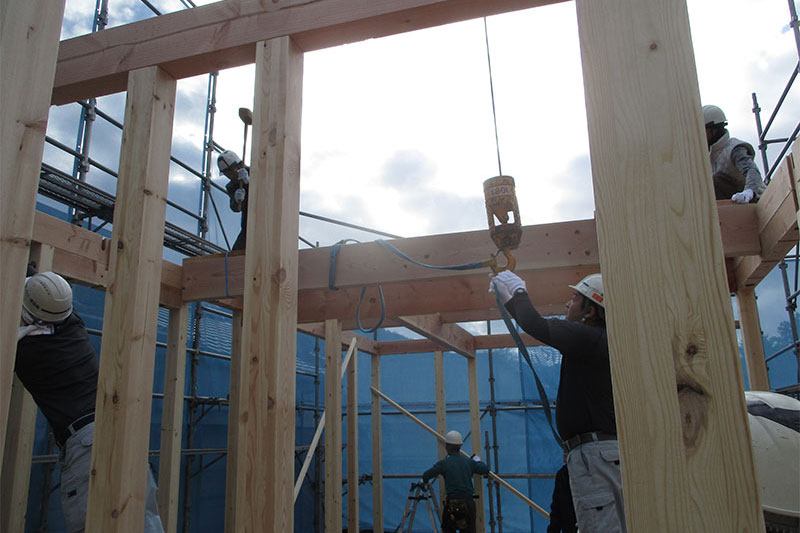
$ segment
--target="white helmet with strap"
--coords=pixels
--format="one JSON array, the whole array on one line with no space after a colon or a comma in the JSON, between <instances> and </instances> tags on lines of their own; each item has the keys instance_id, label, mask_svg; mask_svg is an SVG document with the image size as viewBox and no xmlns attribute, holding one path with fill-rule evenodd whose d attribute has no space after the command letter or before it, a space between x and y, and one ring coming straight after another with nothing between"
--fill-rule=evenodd
<instances>
[{"instance_id":1,"label":"white helmet with strap","mask_svg":"<svg viewBox=\"0 0 800 533\"><path fill-rule=\"evenodd\" d=\"M568 286L584 296L591 301L597 304L603 308L605 307L604 300L603 282L601 274L591 274L582 279L578 284Z\"/></svg>"},{"instance_id":2,"label":"white helmet with strap","mask_svg":"<svg viewBox=\"0 0 800 533\"><path fill-rule=\"evenodd\" d=\"M26 279L23 296L23 308L34 318L44 322L58 322L67 318L72 313L72 291L68 282L58 274L51 272L42 272Z\"/></svg>"},{"instance_id":3,"label":"white helmet with strap","mask_svg":"<svg viewBox=\"0 0 800 533\"><path fill-rule=\"evenodd\" d=\"M242 163L242 161L236 153L231 150L226 150L219 155L217 160L219 171L223 173L228 170L237 165Z\"/></svg>"},{"instance_id":4,"label":"white helmet with strap","mask_svg":"<svg viewBox=\"0 0 800 533\"><path fill-rule=\"evenodd\" d=\"M702 109L703 111L704 123L706 126L711 125L720 125L724 126L727 125L727 120L725 115L721 108L717 106L713 105L705 105Z\"/></svg>"}]
</instances>

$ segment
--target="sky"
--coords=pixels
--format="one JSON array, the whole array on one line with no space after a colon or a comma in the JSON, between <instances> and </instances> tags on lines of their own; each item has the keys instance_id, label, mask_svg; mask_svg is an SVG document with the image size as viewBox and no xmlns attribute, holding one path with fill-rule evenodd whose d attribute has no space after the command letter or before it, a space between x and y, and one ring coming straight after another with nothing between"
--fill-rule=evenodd
<instances>
[{"instance_id":1,"label":"sky","mask_svg":"<svg viewBox=\"0 0 800 533\"><path fill-rule=\"evenodd\" d=\"M406 237L487 229L481 182L499 174L483 18L309 53L304 55L301 184L301 210ZM593 218L594 210L581 63L574 1L487 18L502 173L515 177L521 220L524 225ZM799 58L785 0L687 0L702 103L718 104L727 114L732 135L757 144L751 93L756 92L764 112L770 113ZM198 170L201 166L208 75L178 81L172 153ZM242 153L243 130L237 108L253 106L253 65L220 72L218 81L214 139L221 145ZM301 217L300 236L325 247L345 237L371 241L372 235ZM172 165L168 199L196 212L200 196L199 181L176 165ZM96 121L91 157L116 170L121 134L115 127ZM66 0L62 39L90 32L96 0ZM67 144L75 144L79 107L73 104L52 108L47 134ZM109 27L154 15L139 0L109 0ZM793 88L772 130L775 136L788 136L800 115L800 87ZM238 232L238 216L228 209L226 197L217 190L214 194L230 243ZM99 108L122 122L124 111L124 94L99 98ZM72 159L47 145L44 160L70 171ZM89 182L113 192L115 181L96 168L89 173ZM186 8L179 0L150 0L163 13ZM196 223L173 209L168 209L167 219L193 230ZM209 239L224 245L219 225L212 215ZM214 178L222 186L226 178Z\"/></svg>"}]
</instances>

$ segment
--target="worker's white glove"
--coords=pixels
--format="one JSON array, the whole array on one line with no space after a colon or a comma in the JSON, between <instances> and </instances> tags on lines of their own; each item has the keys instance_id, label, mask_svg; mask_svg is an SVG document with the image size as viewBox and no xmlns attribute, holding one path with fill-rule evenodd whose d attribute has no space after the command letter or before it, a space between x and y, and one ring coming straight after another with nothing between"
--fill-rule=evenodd
<instances>
[{"instance_id":1,"label":"worker's white glove","mask_svg":"<svg viewBox=\"0 0 800 533\"><path fill-rule=\"evenodd\" d=\"M246 168L243 167L237 170L237 178L241 185L248 185L249 183L249 174Z\"/></svg>"},{"instance_id":2,"label":"worker's white glove","mask_svg":"<svg viewBox=\"0 0 800 533\"><path fill-rule=\"evenodd\" d=\"M238 188L234 193L234 201L240 204L244 201L245 197L245 190L241 188Z\"/></svg>"},{"instance_id":3,"label":"worker's white glove","mask_svg":"<svg viewBox=\"0 0 800 533\"><path fill-rule=\"evenodd\" d=\"M473 461L480 462L481 462L481 458L479 455L475 454L474 453L471 457Z\"/></svg>"},{"instance_id":4,"label":"worker's white glove","mask_svg":"<svg viewBox=\"0 0 800 533\"><path fill-rule=\"evenodd\" d=\"M743 191L736 193L732 195L731 200L739 204L746 204L752 201L753 197L754 197L754 193L752 189L744 189Z\"/></svg>"},{"instance_id":5,"label":"worker's white glove","mask_svg":"<svg viewBox=\"0 0 800 533\"><path fill-rule=\"evenodd\" d=\"M492 277L489 288L489 292L493 293L496 291L503 305L508 302L517 291L526 291L526 283L518 276L510 271L504 271Z\"/></svg>"}]
</instances>

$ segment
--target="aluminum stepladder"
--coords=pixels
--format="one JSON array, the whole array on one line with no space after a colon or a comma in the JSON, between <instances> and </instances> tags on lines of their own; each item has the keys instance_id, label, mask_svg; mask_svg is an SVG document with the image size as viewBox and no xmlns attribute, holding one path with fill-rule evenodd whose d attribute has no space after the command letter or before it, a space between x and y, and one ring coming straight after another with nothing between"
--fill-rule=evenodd
<instances>
[{"instance_id":1,"label":"aluminum stepladder","mask_svg":"<svg viewBox=\"0 0 800 533\"><path fill-rule=\"evenodd\" d=\"M439 532L436 520L440 515L439 505L431 489L430 483L425 483L421 482L417 483L412 482L403 515L400 523L393 533L411 533L415 515L419 502L424 500L426 502L428 514L431 520L432 530L435 533ZM407 518L408 520L408 530L405 529L405 524Z\"/></svg>"}]
</instances>

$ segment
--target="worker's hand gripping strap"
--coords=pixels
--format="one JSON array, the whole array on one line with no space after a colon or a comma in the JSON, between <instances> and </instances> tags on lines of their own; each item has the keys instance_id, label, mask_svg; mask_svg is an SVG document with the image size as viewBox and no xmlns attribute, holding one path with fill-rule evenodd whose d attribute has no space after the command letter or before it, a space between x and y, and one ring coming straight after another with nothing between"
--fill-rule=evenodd
<instances>
[{"instance_id":1,"label":"worker's hand gripping strap","mask_svg":"<svg viewBox=\"0 0 800 533\"><path fill-rule=\"evenodd\" d=\"M511 317L499 298L499 292L495 287L494 294L497 305L504 322L517 346L519 352L525 360L532 372L543 408L544 413L553 435L556 441L563 450L565 445L557 432L554 425L549 401L543 386L534 368L528 352L512 321Z\"/></svg>"},{"instance_id":2,"label":"worker's hand gripping strap","mask_svg":"<svg viewBox=\"0 0 800 533\"><path fill-rule=\"evenodd\" d=\"M356 313L356 323L359 330L365 333L373 333L379 329L385 319L385 301L381 286L377 285L380 297L381 307L381 315L377 324L373 327L369 329L365 329L362 325L360 319L360 308L366 292L366 287L362 287ZM331 248L331 252L329 264L329 289L334 291L339 290L335 285L335 278L336 262L340 248L344 244L348 242L360 242L353 239L344 239L334 244Z\"/></svg>"}]
</instances>

